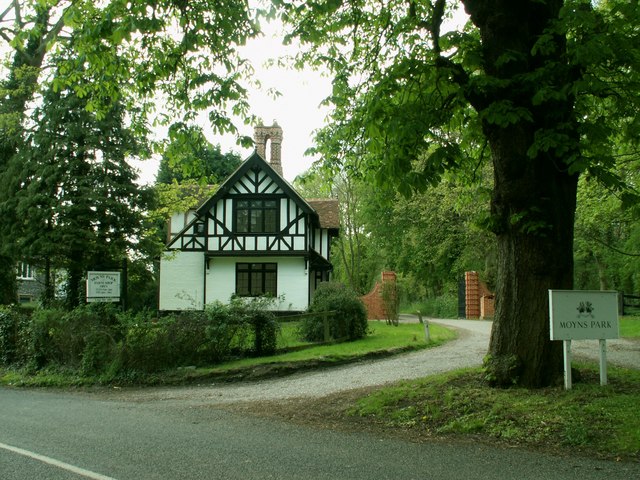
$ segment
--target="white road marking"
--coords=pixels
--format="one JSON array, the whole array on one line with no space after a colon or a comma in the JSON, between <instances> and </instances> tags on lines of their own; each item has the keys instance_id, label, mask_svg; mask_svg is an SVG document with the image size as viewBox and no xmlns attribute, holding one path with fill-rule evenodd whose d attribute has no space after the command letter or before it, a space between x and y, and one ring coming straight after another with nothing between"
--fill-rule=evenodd
<instances>
[{"instance_id":1,"label":"white road marking","mask_svg":"<svg viewBox=\"0 0 640 480\"><path fill-rule=\"evenodd\" d=\"M19 448L2 443L0 443L0 448L37 460L42 462L74 473L95 480L116 480L110 477L100 474L56 460L52 458Z\"/></svg>"}]
</instances>

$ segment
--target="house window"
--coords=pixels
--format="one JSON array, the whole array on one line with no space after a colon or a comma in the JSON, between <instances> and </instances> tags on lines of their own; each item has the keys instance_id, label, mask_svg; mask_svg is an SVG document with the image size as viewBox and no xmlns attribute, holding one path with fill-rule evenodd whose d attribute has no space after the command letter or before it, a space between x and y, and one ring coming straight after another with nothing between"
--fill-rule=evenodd
<instances>
[{"instance_id":1,"label":"house window","mask_svg":"<svg viewBox=\"0 0 640 480\"><path fill-rule=\"evenodd\" d=\"M235 204L236 233L274 233L278 231L278 200L256 199L252 200L237 200Z\"/></svg>"},{"instance_id":2,"label":"house window","mask_svg":"<svg viewBox=\"0 0 640 480\"><path fill-rule=\"evenodd\" d=\"M277 263L236 263L236 294L239 296L247 296L252 297L266 295L277 296Z\"/></svg>"},{"instance_id":3,"label":"house window","mask_svg":"<svg viewBox=\"0 0 640 480\"><path fill-rule=\"evenodd\" d=\"M21 279L34 279L34 271L30 264L24 262L20 262L18 265L18 278Z\"/></svg>"},{"instance_id":4,"label":"house window","mask_svg":"<svg viewBox=\"0 0 640 480\"><path fill-rule=\"evenodd\" d=\"M19 295L19 303L22 304L30 303L34 301L34 297L31 295Z\"/></svg>"}]
</instances>

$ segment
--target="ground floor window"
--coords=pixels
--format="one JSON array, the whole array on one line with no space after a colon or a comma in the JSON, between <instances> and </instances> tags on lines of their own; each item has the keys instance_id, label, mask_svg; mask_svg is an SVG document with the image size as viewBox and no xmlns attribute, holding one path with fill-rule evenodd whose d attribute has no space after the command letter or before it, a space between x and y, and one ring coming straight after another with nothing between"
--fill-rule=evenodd
<instances>
[{"instance_id":1,"label":"ground floor window","mask_svg":"<svg viewBox=\"0 0 640 480\"><path fill-rule=\"evenodd\" d=\"M256 296L267 295L277 296L277 263L236 263L236 294L239 296Z\"/></svg>"},{"instance_id":2,"label":"ground floor window","mask_svg":"<svg viewBox=\"0 0 640 480\"><path fill-rule=\"evenodd\" d=\"M35 300L34 296L30 295L21 295L23 294L19 295L19 303L24 304L34 302Z\"/></svg>"}]
</instances>

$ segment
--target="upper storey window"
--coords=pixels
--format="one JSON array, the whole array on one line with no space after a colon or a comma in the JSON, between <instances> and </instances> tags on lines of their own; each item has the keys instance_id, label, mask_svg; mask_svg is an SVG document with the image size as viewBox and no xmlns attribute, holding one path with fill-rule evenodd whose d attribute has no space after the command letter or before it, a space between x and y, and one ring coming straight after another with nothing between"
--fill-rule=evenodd
<instances>
[{"instance_id":1,"label":"upper storey window","mask_svg":"<svg viewBox=\"0 0 640 480\"><path fill-rule=\"evenodd\" d=\"M34 279L35 277L33 269L30 265L24 262L20 262L19 264L18 262L18 278L21 279Z\"/></svg>"},{"instance_id":2,"label":"upper storey window","mask_svg":"<svg viewBox=\"0 0 640 480\"><path fill-rule=\"evenodd\" d=\"M279 231L278 226L278 201L265 199L253 199L249 200L236 200L235 207L236 233L275 233Z\"/></svg>"}]
</instances>

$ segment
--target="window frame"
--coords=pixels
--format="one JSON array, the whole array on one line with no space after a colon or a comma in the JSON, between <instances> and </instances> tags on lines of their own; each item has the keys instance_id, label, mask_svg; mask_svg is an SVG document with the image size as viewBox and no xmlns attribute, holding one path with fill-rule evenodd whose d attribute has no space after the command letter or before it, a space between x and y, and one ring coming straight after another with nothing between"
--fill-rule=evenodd
<instances>
[{"instance_id":1,"label":"window frame","mask_svg":"<svg viewBox=\"0 0 640 480\"><path fill-rule=\"evenodd\" d=\"M35 275L34 268L27 262L19 262L17 270L18 270L17 274L17 278L21 280L35 280Z\"/></svg>"},{"instance_id":2,"label":"window frame","mask_svg":"<svg viewBox=\"0 0 640 480\"><path fill-rule=\"evenodd\" d=\"M238 198L234 199L233 210L233 229L235 233L250 235L273 234L280 232L280 198L266 197L249 197L247 198ZM272 212L272 217L268 219L267 212ZM246 212L242 220L240 212ZM267 203L273 203L273 206L267 205ZM257 221L253 221L254 214ZM246 206L242 205L246 203Z\"/></svg>"},{"instance_id":3,"label":"window frame","mask_svg":"<svg viewBox=\"0 0 640 480\"><path fill-rule=\"evenodd\" d=\"M235 293L238 297L258 297L266 295L277 297L278 285L277 279L278 271L278 264L275 262L236 262ZM258 281L259 285L254 284Z\"/></svg>"}]
</instances>

